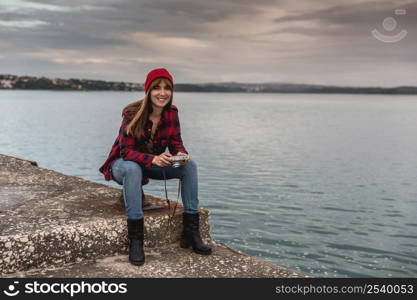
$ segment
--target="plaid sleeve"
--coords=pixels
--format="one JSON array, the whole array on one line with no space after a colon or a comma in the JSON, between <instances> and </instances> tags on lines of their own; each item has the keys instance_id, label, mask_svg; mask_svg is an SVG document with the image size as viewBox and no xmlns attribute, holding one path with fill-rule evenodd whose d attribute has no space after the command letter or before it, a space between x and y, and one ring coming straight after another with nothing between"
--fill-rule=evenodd
<instances>
[{"instance_id":1,"label":"plaid sleeve","mask_svg":"<svg viewBox=\"0 0 417 300\"><path fill-rule=\"evenodd\" d=\"M182 152L188 154L188 153L183 144L183 142L181 136L181 132L179 119L177 110L176 109L173 118L172 123L171 123L173 127L173 131L169 141L168 147L171 154L175 155L179 152Z\"/></svg>"},{"instance_id":2,"label":"plaid sleeve","mask_svg":"<svg viewBox=\"0 0 417 300\"><path fill-rule=\"evenodd\" d=\"M119 145L120 155L124 160L129 161L133 161L144 167L150 168L152 165L152 161L156 155L140 152L135 149L135 139L133 136L126 134L126 128L128 123L128 119L124 118L121 126L119 132Z\"/></svg>"}]
</instances>

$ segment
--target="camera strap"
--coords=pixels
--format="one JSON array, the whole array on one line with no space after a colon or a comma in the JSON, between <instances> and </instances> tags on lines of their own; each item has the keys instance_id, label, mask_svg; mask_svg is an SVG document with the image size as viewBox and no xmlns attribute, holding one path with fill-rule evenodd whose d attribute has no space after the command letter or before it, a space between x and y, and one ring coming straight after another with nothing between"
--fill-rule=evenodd
<instances>
[{"instance_id":1,"label":"camera strap","mask_svg":"<svg viewBox=\"0 0 417 300\"><path fill-rule=\"evenodd\" d=\"M162 167L162 171L164 179L164 183L165 199L167 203L169 211L169 212L171 211L171 207L170 202L168 198L167 186L166 181L167 181L164 167ZM169 224L168 222L169 225L175 214L176 209L179 202L179 199L181 187L181 179L179 179L178 184L177 201L176 199L172 215L169 220Z\"/></svg>"}]
</instances>

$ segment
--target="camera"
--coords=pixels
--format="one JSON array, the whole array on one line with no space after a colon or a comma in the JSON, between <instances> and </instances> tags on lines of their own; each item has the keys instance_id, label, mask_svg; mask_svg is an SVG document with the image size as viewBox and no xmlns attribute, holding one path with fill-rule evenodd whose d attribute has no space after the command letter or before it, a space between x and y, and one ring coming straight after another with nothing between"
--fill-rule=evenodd
<instances>
[{"instance_id":1,"label":"camera","mask_svg":"<svg viewBox=\"0 0 417 300\"><path fill-rule=\"evenodd\" d=\"M186 160L186 156L178 155L176 156L171 156L172 167L176 168L181 166L185 164Z\"/></svg>"}]
</instances>

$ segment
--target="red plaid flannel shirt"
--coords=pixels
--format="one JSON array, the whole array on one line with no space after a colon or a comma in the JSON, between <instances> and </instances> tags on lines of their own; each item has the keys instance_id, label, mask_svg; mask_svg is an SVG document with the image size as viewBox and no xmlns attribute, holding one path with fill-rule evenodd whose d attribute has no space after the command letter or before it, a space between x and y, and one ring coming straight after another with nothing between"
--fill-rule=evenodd
<instances>
[{"instance_id":1,"label":"red plaid flannel shirt","mask_svg":"<svg viewBox=\"0 0 417 300\"><path fill-rule=\"evenodd\" d=\"M104 174L105 180L112 180L111 165L117 158L121 157L125 160L129 161L133 161L139 164L140 166L150 168L155 154L146 153L146 143L150 138L153 123L149 119L146 124L144 133L139 139L127 134L125 130L129 121L134 117L131 115L124 115L121 126L119 130L119 134L114 143L107 159L103 165L99 169L99 171ZM153 138L154 151L158 155L164 152L168 146L170 154L175 155L179 152L188 153L185 148L181 139L180 124L178 114L178 108L172 104L170 109L164 109ZM149 181L145 178L142 184L145 184Z\"/></svg>"}]
</instances>

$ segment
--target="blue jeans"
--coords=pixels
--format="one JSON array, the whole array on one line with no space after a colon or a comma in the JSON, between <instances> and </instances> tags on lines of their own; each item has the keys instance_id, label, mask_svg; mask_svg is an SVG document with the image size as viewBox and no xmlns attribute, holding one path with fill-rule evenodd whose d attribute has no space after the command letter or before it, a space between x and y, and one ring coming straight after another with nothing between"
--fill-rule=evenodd
<instances>
[{"instance_id":1,"label":"blue jeans","mask_svg":"<svg viewBox=\"0 0 417 300\"><path fill-rule=\"evenodd\" d=\"M119 184L123 185L123 192L126 214L128 219L140 219L143 217L142 204L142 178L145 177L152 179L163 180L164 176L162 170L164 170L167 179L177 178L181 180L181 197L185 213L193 214L198 213L198 207L199 203L198 196L198 184L197 165L192 159L185 165L175 168L171 166L161 167L154 165L150 168L141 167L138 163L131 161L126 161L119 157L112 165L112 170L113 180Z\"/></svg>"}]
</instances>

